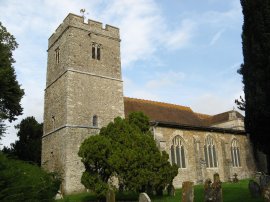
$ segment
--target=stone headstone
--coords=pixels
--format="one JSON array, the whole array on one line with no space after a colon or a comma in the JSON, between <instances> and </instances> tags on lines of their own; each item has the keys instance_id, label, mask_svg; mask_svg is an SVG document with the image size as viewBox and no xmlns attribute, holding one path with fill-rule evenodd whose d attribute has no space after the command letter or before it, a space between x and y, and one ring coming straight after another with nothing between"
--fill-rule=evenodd
<instances>
[{"instance_id":1,"label":"stone headstone","mask_svg":"<svg viewBox=\"0 0 270 202\"><path fill-rule=\"evenodd\" d=\"M205 202L212 201L212 190L211 186L212 182L209 178L205 180L204 187L204 200Z\"/></svg>"},{"instance_id":2,"label":"stone headstone","mask_svg":"<svg viewBox=\"0 0 270 202\"><path fill-rule=\"evenodd\" d=\"M194 200L194 189L193 184L194 186L194 182L186 181L182 183L182 202L193 202Z\"/></svg>"},{"instance_id":3,"label":"stone headstone","mask_svg":"<svg viewBox=\"0 0 270 202\"><path fill-rule=\"evenodd\" d=\"M261 190L259 184L253 180L250 180L248 185L251 196L254 198L260 197L261 193Z\"/></svg>"},{"instance_id":4,"label":"stone headstone","mask_svg":"<svg viewBox=\"0 0 270 202\"><path fill-rule=\"evenodd\" d=\"M62 193L59 189L55 197L55 200L63 199L64 198Z\"/></svg>"},{"instance_id":5,"label":"stone headstone","mask_svg":"<svg viewBox=\"0 0 270 202\"><path fill-rule=\"evenodd\" d=\"M139 196L139 202L151 202L151 200L147 194L145 193L141 193Z\"/></svg>"},{"instance_id":6,"label":"stone headstone","mask_svg":"<svg viewBox=\"0 0 270 202\"><path fill-rule=\"evenodd\" d=\"M261 188L262 189L266 188L270 182L270 176L263 173L259 178L259 183L261 184L259 184Z\"/></svg>"},{"instance_id":7,"label":"stone headstone","mask_svg":"<svg viewBox=\"0 0 270 202\"><path fill-rule=\"evenodd\" d=\"M214 173L214 182L212 183L210 179L207 179L204 184L204 201L207 202L222 202L223 200L222 193L222 189L221 184L222 184L220 180L219 175L217 172L215 175Z\"/></svg>"},{"instance_id":8,"label":"stone headstone","mask_svg":"<svg viewBox=\"0 0 270 202\"><path fill-rule=\"evenodd\" d=\"M220 178L218 173L215 173L214 176L214 181L211 186L212 190L212 197L214 202L222 202L223 200L222 194L222 190Z\"/></svg>"},{"instance_id":9,"label":"stone headstone","mask_svg":"<svg viewBox=\"0 0 270 202\"><path fill-rule=\"evenodd\" d=\"M173 185L171 184L169 184L167 188L167 192L169 196L175 196L175 189Z\"/></svg>"},{"instance_id":10,"label":"stone headstone","mask_svg":"<svg viewBox=\"0 0 270 202\"><path fill-rule=\"evenodd\" d=\"M234 176L233 181L235 183L237 183L239 181L237 177L238 175L236 173L232 176Z\"/></svg>"},{"instance_id":11,"label":"stone headstone","mask_svg":"<svg viewBox=\"0 0 270 202\"><path fill-rule=\"evenodd\" d=\"M213 176L214 180L214 184L216 182L220 182L220 177L218 173L215 173Z\"/></svg>"},{"instance_id":12,"label":"stone headstone","mask_svg":"<svg viewBox=\"0 0 270 202\"><path fill-rule=\"evenodd\" d=\"M107 193L106 198L106 202L115 202L115 194L113 190L109 190Z\"/></svg>"},{"instance_id":13,"label":"stone headstone","mask_svg":"<svg viewBox=\"0 0 270 202\"><path fill-rule=\"evenodd\" d=\"M270 185L269 185L266 187L265 188L263 191L263 197L265 201L266 202L270 202Z\"/></svg>"}]
</instances>

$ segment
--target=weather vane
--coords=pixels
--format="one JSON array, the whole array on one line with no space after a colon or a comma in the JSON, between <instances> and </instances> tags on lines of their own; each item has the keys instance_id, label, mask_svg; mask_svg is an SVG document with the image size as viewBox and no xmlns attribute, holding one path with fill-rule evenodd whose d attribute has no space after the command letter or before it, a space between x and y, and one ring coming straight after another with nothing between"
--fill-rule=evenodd
<instances>
[{"instance_id":1,"label":"weather vane","mask_svg":"<svg viewBox=\"0 0 270 202\"><path fill-rule=\"evenodd\" d=\"M81 13L83 18L85 18L85 9L80 9L80 13Z\"/></svg>"}]
</instances>

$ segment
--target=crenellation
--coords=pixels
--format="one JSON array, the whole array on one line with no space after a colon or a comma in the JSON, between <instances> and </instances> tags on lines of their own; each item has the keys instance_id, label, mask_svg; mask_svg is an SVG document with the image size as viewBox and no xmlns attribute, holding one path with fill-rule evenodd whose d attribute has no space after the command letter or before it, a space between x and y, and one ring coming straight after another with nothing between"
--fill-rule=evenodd
<instances>
[{"instance_id":1,"label":"crenellation","mask_svg":"<svg viewBox=\"0 0 270 202\"><path fill-rule=\"evenodd\" d=\"M103 28L103 24L100 22L89 19L88 20L86 24L84 21L84 17L80 16L70 13L58 27L55 31L49 38L48 51L54 44L68 28L73 27L74 27L87 31L89 35L90 34L100 35L100 36L112 38L117 40L121 40L119 38L119 29L116 27L109 25L105 24L105 29Z\"/></svg>"},{"instance_id":2,"label":"crenellation","mask_svg":"<svg viewBox=\"0 0 270 202\"><path fill-rule=\"evenodd\" d=\"M111 33L115 34L115 36L119 37L119 28L109 25L106 24L105 26L105 30L110 32Z\"/></svg>"},{"instance_id":3,"label":"crenellation","mask_svg":"<svg viewBox=\"0 0 270 202\"><path fill-rule=\"evenodd\" d=\"M88 19L88 25L93 29L91 30L96 30L98 32L103 29L103 23L99 22L94 20Z\"/></svg>"}]
</instances>

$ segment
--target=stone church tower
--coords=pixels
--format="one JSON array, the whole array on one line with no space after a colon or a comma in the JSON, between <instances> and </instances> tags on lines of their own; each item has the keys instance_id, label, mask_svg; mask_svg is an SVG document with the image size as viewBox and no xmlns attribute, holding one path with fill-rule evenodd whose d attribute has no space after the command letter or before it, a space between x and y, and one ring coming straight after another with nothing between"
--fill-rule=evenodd
<instances>
[{"instance_id":1,"label":"stone church tower","mask_svg":"<svg viewBox=\"0 0 270 202\"><path fill-rule=\"evenodd\" d=\"M115 27L107 25L103 28L100 22L89 20L86 24L83 17L72 14L69 14L55 32L49 39L48 50L47 76L45 94L44 123L44 133L42 141L42 166L49 171L56 171L62 174L63 181L61 190L65 193L70 193L75 191L79 191L84 189L80 182L81 174L84 168L77 153L83 140L89 136L98 133L100 128L107 125L111 121L118 116L124 117L123 90L123 84L121 76L120 47L119 29Z\"/></svg>"}]
</instances>

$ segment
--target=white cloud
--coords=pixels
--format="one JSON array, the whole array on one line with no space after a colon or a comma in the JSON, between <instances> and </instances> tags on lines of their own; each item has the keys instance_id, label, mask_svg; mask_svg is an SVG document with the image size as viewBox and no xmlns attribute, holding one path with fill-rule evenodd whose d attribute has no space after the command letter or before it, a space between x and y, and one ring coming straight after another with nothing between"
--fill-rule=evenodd
<instances>
[{"instance_id":1,"label":"white cloud","mask_svg":"<svg viewBox=\"0 0 270 202\"><path fill-rule=\"evenodd\" d=\"M187 19L185 19L181 22L180 27L173 31L167 31L167 34L166 31L162 39L165 43L167 48L170 50L180 49L186 47L190 41L195 31L196 24L194 21Z\"/></svg>"},{"instance_id":2,"label":"white cloud","mask_svg":"<svg viewBox=\"0 0 270 202\"><path fill-rule=\"evenodd\" d=\"M191 108L196 112L208 114L212 115L224 112L224 111L228 111L233 109L232 107L234 102L233 98L229 97L222 96L222 97L216 95L211 93L212 94L209 93L194 97L191 103Z\"/></svg>"},{"instance_id":3,"label":"white cloud","mask_svg":"<svg viewBox=\"0 0 270 202\"><path fill-rule=\"evenodd\" d=\"M134 62L138 60L143 60L151 56L155 51L158 45L156 42L158 37L156 33L159 28L159 24L163 21L161 16L160 11L155 2L151 0L126 0L120 1L114 0L109 6L110 8L104 14L103 18L107 19L116 25L120 28L122 43L121 41L122 64L123 68L130 66Z\"/></svg>"},{"instance_id":4,"label":"white cloud","mask_svg":"<svg viewBox=\"0 0 270 202\"><path fill-rule=\"evenodd\" d=\"M211 46L215 44L219 39L225 30L226 29L221 29L223 30L219 30L212 38L209 45Z\"/></svg>"},{"instance_id":5,"label":"white cloud","mask_svg":"<svg viewBox=\"0 0 270 202\"><path fill-rule=\"evenodd\" d=\"M230 27L237 23L241 22L242 16L240 1L234 1L230 2L230 7L231 8L225 11L213 11L215 10L208 11L201 15L199 19L200 19L206 23L214 24L223 27L227 26Z\"/></svg>"},{"instance_id":6,"label":"white cloud","mask_svg":"<svg viewBox=\"0 0 270 202\"><path fill-rule=\"evenodd\" d=\"M192 36L192 31L194 27L194 22L187 19L182 20L172 28L167 25L166 19L155 1L151 0L124 0L120 1L116 0L112 0L109 5L109 9L105 8L106 12L101 15L104 21L109 21L113 24L117 25L120 29L122 42L121 41L122 64L123 68L132 66L136 61L149 59L157 51L159 47L165 47L169 49L177 49L182 48L188 44Z\"/></svg>"},{"instance_id":7,"label":"white cloud","mask_svg":"<svg viewBox=\"0 0 270 202\"><path fill-rule=\"evenodd\" d=\"M157 95L149 91L145 90L137 90L135 91L134 91L128 94L127 96L134 98L138 98L143 99L156 101L160 100L160 97Z\"/></svg>"},{"instance_id":8,"label":"white cloud","mask_svg":"<svg viewBox=\"0 0 270 202\"><path fill-rule=\"evenodd\" d=\"M165 88L173 86L179 86L180 82L185 78L185 74L181 72L175 72L171 70L167 71L169 72L165 72L161 73L157 72L154 74L154 78L150 80L146 83L146 87L150 89Z\"/></svg>"}]
</instances>

